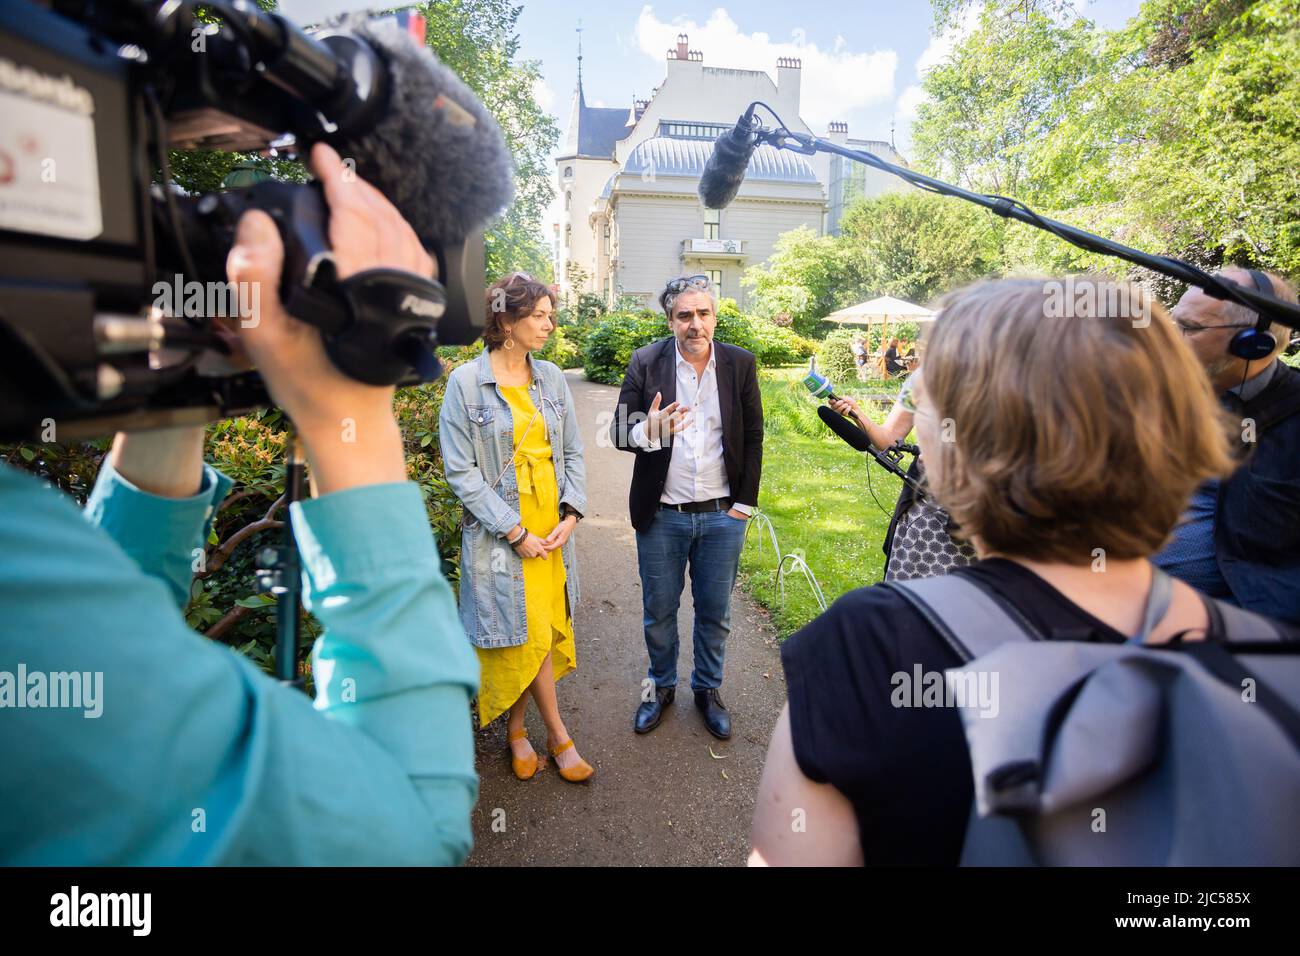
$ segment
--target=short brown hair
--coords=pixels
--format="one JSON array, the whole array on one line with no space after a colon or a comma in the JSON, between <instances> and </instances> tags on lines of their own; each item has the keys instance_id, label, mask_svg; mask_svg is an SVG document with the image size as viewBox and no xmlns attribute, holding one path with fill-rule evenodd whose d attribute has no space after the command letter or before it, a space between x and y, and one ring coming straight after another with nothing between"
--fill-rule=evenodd
<instances>
[{"instance_id":1,"label":"short brown hair","mask_svg":"<svg viewBox=\"0 0 1300 956\"><path fill-rule=\"evenodd\" d=\"M482 337L486 347L490 351L502 346L509 336L513 325L520 319L529 314L543 297L550 299L553 309L556 305L556 296L548 286L523 273L513 273L496 281L488 288L486 296L486 318Z\"/></svg>"},{"instance_id":2,"label":"short brown hair","mask_svg":"<svg viewBox=\"0 0 1300 956\"><path fill-rule=\"evenodd\" d=\"M953 440L940 442L932 484L935 496L957 522L964 537L978 537L992 552L1075 565L1088 563L1101 547L1107 557L1123 560L1150 556L1163 546L1197 485L1231 471L1228 416L1220 408L1204 371L1162 308L1134 285L1110 283L1099 279L1072 276L1068 283L1057 279L1021 278L979 283L948 295L928 335L924 373L919 385L942 423L952 428ZM1085 319L1051 304L1062 284L1097 303Z\"/></svg>"}]
</instances>

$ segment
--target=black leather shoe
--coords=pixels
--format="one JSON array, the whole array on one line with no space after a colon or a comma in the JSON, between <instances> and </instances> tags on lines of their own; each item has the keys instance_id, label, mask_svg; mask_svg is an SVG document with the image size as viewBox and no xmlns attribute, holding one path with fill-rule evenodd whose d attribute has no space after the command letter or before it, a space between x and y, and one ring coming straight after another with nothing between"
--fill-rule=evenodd
<instances>
[{"instance_id":1,"label":"black leather shoe","mask_svg":"<svg viewBox=\"0 0 1300 956\"><path fill-rule=\"evenodd\" d=\"M731 735L731 726L730 715L722 701L718 689L695 690L695 705L702 712L706 727L713 736L724 740L729 739Z\"/></svg>"},{"instance_id":2,"label":"black leather shoe","mask_svg":"<svg viewBox=\"0 0 1300 956\"><path fill-rule=\"evenodd\" d=\"M675 688L671 687L665 688L656 687L655 698L649 701L642 702L637 709L634 720L634 731L639 734L645 734L657 727L662 719L665 708L673 703L675 696Z\"/></svg>"}]
</instances>

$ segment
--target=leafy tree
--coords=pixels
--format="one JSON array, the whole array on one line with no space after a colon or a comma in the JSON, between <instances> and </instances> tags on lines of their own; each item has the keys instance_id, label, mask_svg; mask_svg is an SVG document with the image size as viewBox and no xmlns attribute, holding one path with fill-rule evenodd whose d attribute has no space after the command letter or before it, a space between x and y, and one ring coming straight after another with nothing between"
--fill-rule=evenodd
<instances>
[{"instance_id":1,"label":"leafy tree","mask_svg":"<svg viewBox=\"0 0 1300 956\"><path fill-rule=\"evenodd\" d=\"M981 8L975 32L955 47L949 60L932 68L921 83L929 100L920 107L913 131L915 157L921 166L940 178L956 179L968 188L1018 196L1024 191L1027 154L1033 143L1060 123L1065 114L1065 95L1095 69L1094 34L1091 22L1082 19L1065 26L1032 3L1009 4L990 1Z\"/></svg>"},{"instance_id":2,"label":"leafy tree","mask_svg":"<svg viewBox=\"0 0 1300 956\"><path fill-rule=\"evenodd\" d=\"M1001 270L1001 243L1004 226L989 213L959 200L920 191L905 191L857 201L844 213L841 239L846 270L845 285L854 290L854 300L885 294L924 304L949 289Z\"/></svg>"},{"instance_id":3,"label":"leafy tree","mask_svg":"<svg viewBox=\"0 0 1300 956\"><path fill-rule=\"evenodd\" d=\"M841 244L833 236L821 236L809 227L803 226L779 236L768 262L747 269L742 278L742 284L753 293L756 311L763 315L790 314L796 331L805 334L813 330L821 318L837 308L844 257Z\"/></svg>"},{"instance_id":4,"label":"leafy tree","mask_svg":"<svg viewBox=\"0 0 1300 956\"><path fill-rule=\"evenodd\" d=\"M1151 0L1127 29L1109 37L1101 70L1071 94L1069 118L1040 144L1034 160L1045 203L1068 212L1064 219L1153 251L1172 252L1211 268L1227 261L1258 265L1293 274L1300 270L1300 184L1294 172L1300 165L1300 7L1282 0L1255 3L1242 11L1240 3L1193 0ZM1099 265L1098 258L1059 250L1054 259L1076 267ZM1162 293L1173 295L1172 283L1163 283Z\"/></svg>"},{"instance_id":5,"label":"leafy tree","mask_svg":"<svg viewBox=\"0 0 1300 956\"><path fill-rule=\"evenodd\" d=\"M539 277L550 275L550 253L541 238L540 222L553 196L549 155L560 139L556 122L537 102L532 90L541 73L538 61L517 61L519 47L518 22L522 7L505 0L433 0L418 6L426 21L426 42L479 96L500 125L515 161L515 200L486 235L486 265L489 278L520 270Z\"/></svg>"},{"instance_id":6,"label":"leafy tree","mask_svg":"<svg viewBox=\"0 0 1300 956\"><path fill-rule=\"evenodd\" d=\"M915 133L918 161L926 170L980 189L1016 195L1048 215L1153 252L1171 253L1209 268L1232 262L1300 273L1300 182L1294 173L1300 162L1300 7L1292 0L1146 0L1138 15L1117 31L1099 31L1050 0L985 0L974 33L956 46L951 61L932 70L923 82L931 101L921 109ZM1167 302L1181 292L1178 284L1108 257L1089 254L1028 226L1012 223L1004 229L1003 256L1006 268L1048 271L1091 270L1148 281ZM969 0L933 0L938 28L951 27L974 4Z\"/></svg>"}]
</instances>

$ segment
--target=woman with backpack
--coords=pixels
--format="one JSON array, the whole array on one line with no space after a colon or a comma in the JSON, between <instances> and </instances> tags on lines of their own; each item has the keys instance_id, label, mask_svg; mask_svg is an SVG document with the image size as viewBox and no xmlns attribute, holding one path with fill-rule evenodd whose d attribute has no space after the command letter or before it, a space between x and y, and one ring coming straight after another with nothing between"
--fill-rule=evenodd
<instances>
[{"instance_id":1,"label":"woman with backpack","mask_svg":"<svg viewBox=\"0 0 1300 956\"><path fill-rule=\"evenodd\" d=\"M1230 473L1228 429L1205 374L1164 311L1132 287L1109 297L1102 282L1084 278L1102 305L1096 318L1070 318L1048 307L1050 283L1039 279L1014 279L977 284L949 295L927 338L924 374L915 389L915 423L929 490L973 544L981 560L926 581L876 585L846 594L781 648L789 695L770 744L753 823L751 864L957 864L962 857L975 789L962 712L951 704L944 673L967 663L959 645L987 638L977 617L947 625L914 600L908 589L955 578L1038 641L1087 641L1092 649L1224 638L1223 608L1158 572L1148 559L1166 542L1193 490L1205 479ZM978 695L992 715L1034 680L997 687L995 671ZM1261 617L1230 609L1234 625L1288 637ZM1120 733L1102 743L1120 752L1132 741Z\"/></svg>"}]
</instances>

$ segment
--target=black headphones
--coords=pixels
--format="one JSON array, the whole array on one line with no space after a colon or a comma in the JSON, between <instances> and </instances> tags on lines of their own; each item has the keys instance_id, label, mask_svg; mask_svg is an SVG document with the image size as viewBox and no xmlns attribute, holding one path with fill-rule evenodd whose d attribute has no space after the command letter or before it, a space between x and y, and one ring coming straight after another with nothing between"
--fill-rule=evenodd
<instances>
[{"instance_id":1,"label":"black headphones","mask_svg":"<svg viewBox=\"0 0 1300 956\"><path fill-rule=\"evenodd\" d=\"M1231 339L1227 350L1230 355L1250 361L1268 358L1277 346L1276 336L1269 329L1271 320L1258 312L1259 318L1255 326L1239 330ZM1246 269L1256 289L1259 293L1276 297L1271 281L1264 273L1252 269Z\"/></svg>"}]
</instances>

